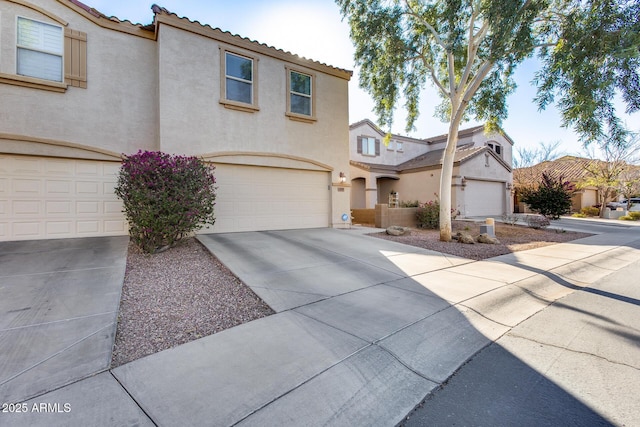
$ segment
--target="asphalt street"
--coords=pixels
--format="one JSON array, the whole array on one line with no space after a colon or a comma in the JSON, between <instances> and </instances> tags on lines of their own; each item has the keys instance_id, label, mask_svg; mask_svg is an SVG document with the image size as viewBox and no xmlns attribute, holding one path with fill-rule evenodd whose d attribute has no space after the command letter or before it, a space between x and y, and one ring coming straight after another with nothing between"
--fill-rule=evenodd
<instances>
[{"instance_id":1,"label":"asphalt street","mask_svg":"<svg viewBox=\"0 0 640 427\"><path fill-rule=\"evenodd\" d=\"M640 425L638 398L640 392L640 260L560 299L544 310L531 317L477 354L420 405L403 424L407 426L588 426L611 425L627 426ZM562 219L568 228L576 224L570 220ZM637 228L624 231L637 233Z\"/></svg>"}]
</instances>

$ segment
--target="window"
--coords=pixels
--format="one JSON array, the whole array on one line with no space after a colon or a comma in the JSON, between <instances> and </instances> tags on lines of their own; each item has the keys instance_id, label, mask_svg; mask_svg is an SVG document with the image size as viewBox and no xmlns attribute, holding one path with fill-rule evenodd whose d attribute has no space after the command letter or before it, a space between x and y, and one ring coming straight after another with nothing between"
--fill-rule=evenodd
<instances>
[{"instance_id":1,"label":"window","mask_svg":"<svg viewBox=\"0 0 640 427\"><path fill-rule=\"evenodd\" d=\"M372 137L359 136L357 139L357 152L364 155L371 156L378 156L380 153L380 140Z\"/></svg>"},{"instance_id":2,"label":"window","mask_svg":"<svg viewBox=\"0 0 640 427\"><path fill-rule=\"evenodd\" d=\"M24 76L59 82L63 82L63 69L64 35L62 27L28 19L18 16L17 25L17 74Z\"/></svg>"},{"instance_id":3,"label":"window","mask_svg":"<svg viewBox=\"0 0 640 427\"><path fill-rule=\"evenodd\" d=\"M397 141L396 144L396 149L398 152L402 152L403 150L403 143L399 141Z\"/></svg>"},{"instance_id":4,"label":"window","mask_svg":"<svg viewBox=\"0 0 640 427\"><path fill-rule=\"evenodd\" d=\"M286 114L290 119L304 122L311 123L316 121L315 112L315 77L312 73L308 73L286 67L287 90L286 95Z\"/></svg>"},{"instance_id":5,"label":"window","mask_svg":"<svg viewBox=\"0 0 640 427\"><path fill-rule=\"evenodd\" d=\"M299 73L295 71L290 71L290 112L292 113L310 116L312 115L312 87L311 83L312 79L310 75Z\"/></svg>"},{"instance_id":6,"label":"window","mask_svg":"<svg viewBox=\"0 0 640 427\"><path fill-rule=\"evenodd\" d=\"M502 148L500 144L494 142L490 142L486 145L490 148L497 154L500 156L502 156Z\"/></svg>"},{"instance_id":7,"label":"window","mask_svg":"<svg viewBox=\"0 0 640 427\"><path fill-rule=\"evenodd\" d=\"M225 99L248 104L253 104L253 60L248 58L231 53L225 51Z\"/></svg>"}]
</instances>

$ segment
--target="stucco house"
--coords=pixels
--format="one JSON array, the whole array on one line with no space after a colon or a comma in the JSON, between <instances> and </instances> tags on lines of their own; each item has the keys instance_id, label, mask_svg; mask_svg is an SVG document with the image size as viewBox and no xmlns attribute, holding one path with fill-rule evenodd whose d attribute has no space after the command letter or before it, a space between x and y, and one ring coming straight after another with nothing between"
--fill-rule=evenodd
<instances>
[{"instance_id":1,"label":"stucco house","mask_svg":"<svg viewBox=\"0 0 640 427\"><path fill-rule=\"evenodd\" d=\"M554 178L562 178L574 185L575 191L572 196L571 205L571 210L578 213L583 208L597 205L599 202L599 196L598 189L593 186L584 185L585 180L589 177L589 169L599 170L599 164L605 164L602 160L591 159L568 155L556 159L549 161L545 161L529 167L517 168L514 171L514 204L515 212L524 213L529 212L528 206L519 200L519 193L522 188L534 186L540 182L543 173L549 175Z\"/></svg>"},{"instance_id":2,"label":"stucco house","mask_svg":"<svg viewBox=\"0 0 640 427\"><path fill-rule=\"evenodd\" d=\"M388 145L382 143L386 134L370 120L366 119L350 125L349 131L351 195L352 209L373 209L377 203L388 203L390 193L395 192L400 201L415 201L426 202L434 199L440 190L439 186L443 151L447 140L447 135L421 139L392 134ZM464 217L503 215L511 211L512 163L513 140L504 132L485 134L483 125L459 131L459 140L455 158L452 190L452 207L458 209Z\"/></svg>"},{"instance_id":3,"label":"stucco house","mask_svg":"<svg viewBox=\"0 0 640 427\"><path fill-rule=\"evenodd\" d=\"M311 60L176 15L154 4L151 24L143 25L108 17L77 0L0 0L0 240L14 240L127 234L122 208L113 191L122 155L148 149L201 157L215 165L218 191L214 232L347 226L350 201L350 185L342 179L349 170L348 133L348 84L353 72Z\"/></svg>"}]
</instances>

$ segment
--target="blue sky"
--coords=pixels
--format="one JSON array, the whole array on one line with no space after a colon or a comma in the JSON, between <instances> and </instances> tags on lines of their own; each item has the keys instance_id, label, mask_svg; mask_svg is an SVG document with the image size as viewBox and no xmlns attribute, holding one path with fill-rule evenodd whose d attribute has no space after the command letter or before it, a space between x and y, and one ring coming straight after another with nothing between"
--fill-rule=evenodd
<instances>
[{"instance_id":1,"label":"blue sky","mask_svg":"<svg viewBox=\"0 0 640 427\"><path fill-rule=\"evenodd\" d=\"M338 6L331 0L157 0L159 5L178 15L290 52L337 67L355 71L349 89L350 106L349 113L350 124L368 117L375 122L376 118L372 111L373 102L368 94L358 87L358 76L353 60L354 49L350 40L347 22L343 22ZM562 128L559 113L552 107L540 113L533 101L535 89L530 83L537 66L533 58L522 64L516 74L518 89L509 99L509 117L503 124L503 128L514 141L517 147L535 148L540 143L561 142L561 151L568 154L583 154L581 145L576 134L569 129ZM153 20L152 3L145 0L83 0L86 4L109 16L113 16L136 23L148 24ZM421 114L411 135L422 138L447 133L447 124L433 117L435 107L439 102L436 92L427 85L421 101ZM405 118L403 111L399 108L394 119L393 133L404 134ZM640 131L640 113L630 116L623 116L631 130ZM463 129L478 123L471 122L462 125Z\"/></svg>"}]
</instances>

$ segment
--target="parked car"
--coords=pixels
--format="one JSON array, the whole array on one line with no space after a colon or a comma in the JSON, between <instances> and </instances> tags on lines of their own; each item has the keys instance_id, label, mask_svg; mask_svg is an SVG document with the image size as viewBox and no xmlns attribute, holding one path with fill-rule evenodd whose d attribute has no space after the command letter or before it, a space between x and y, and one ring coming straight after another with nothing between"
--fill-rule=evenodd
<instances>
[{"instance_id":1,"label":"parked car","mask_svg":"<svg viewBox=\"0 0 640 427\"><path fill-rule=\"evenodd\" d=\"M607 207L611 208L613 210L618 208L619 207L625 209L627 208L627 199L623 199L622 201L616 202L611 202L607 203ZM640 198L631 198L630 200L631 202L630 211L640 211Z\"/></svg>"}]
</instances>

